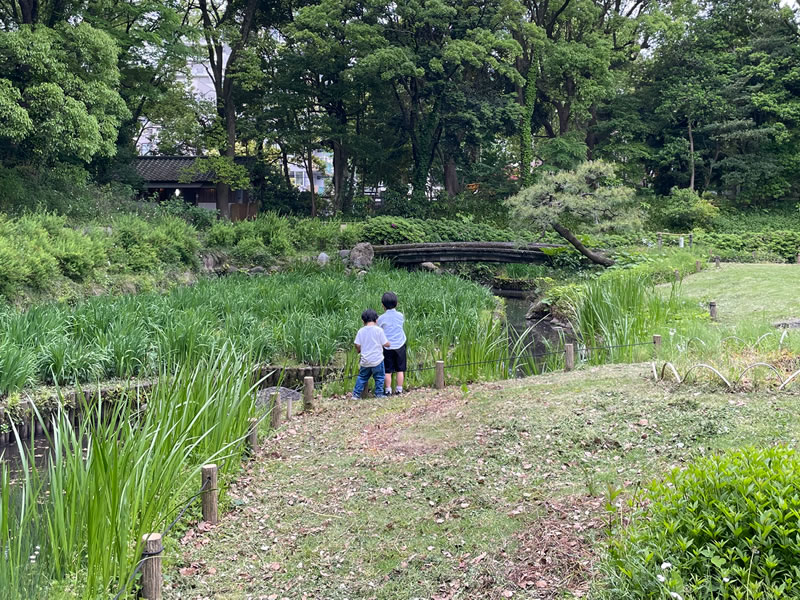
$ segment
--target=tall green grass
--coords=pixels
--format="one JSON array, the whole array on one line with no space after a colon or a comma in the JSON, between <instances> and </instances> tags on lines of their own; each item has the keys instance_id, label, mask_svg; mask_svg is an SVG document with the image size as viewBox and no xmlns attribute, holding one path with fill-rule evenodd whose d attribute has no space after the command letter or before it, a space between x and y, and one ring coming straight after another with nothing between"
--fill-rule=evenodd
<instances>
[{"instance_id":1,"label":"tall green grass","mask_svg":"<svg viewBox=\"0 0 800 600\"><path fill-rule=\"evenodd\" d=\"M88 416L75 428L63 408L53 415L46 467L36 467L32 451L16 436L22 460L19 480L12 483L8 464L0 462L0 551L5 557L0 563L0 587L3 597L11 600L49 598L54 583L72 579L77 595L84 598L106 597L125 585L141 555L141 535L162 530L180 504L200 488L199 468L211 460L218 464L223 474L234 472L240 463L243 446L241 441L255 412L251 361L225 347L193 366L164 369L158 384L145 399L133 393L110 405L101 400L83 409Z\"/></svg>"},{"instance_id":2,"label":"tall green grass","mask_svg":"<svg viewBox=\"0 0 800 600\"><path fill-rule=\"evenodd\" d=\"M475 334L481 313L495 308L490 291L462 279L395 270L381 263L362 278L344 273L343 268L302 265L291 271L266 277L243 276L201 281L194 286L177 288L166 294L149 293L131 296L94 298L74 306L48 304L23 312L7 306L0 311L0 396L35 383L65 384L90 383L105 379L156 375L165 363L196 362L211 355L225 343L264 362L324 365L342 361L360 325L360 312L369 307L380 310L380 297L387 289L398 293L401 309L406 315L410 346L422 357L449 343Z\"/></svg>"},{"instance_id":3,"label":"tall green grass","mask_svg":"<svg viewBox=\"0 0 800 600\"><path fill-rule=\"evenodd\" d=\"M666 297L655 290L650 277L635 272L617 271L591 281L577 289L569 299L569 317L581 346L588 349L584 355L587 361L594 364L609 362L627 362L652 357L652 336L663 329L667 324L700 318L699 308L680 298L680 284L673 284L670 293ZM640 347L634 344L647 344Z\"/></svg>"}]
</instances>

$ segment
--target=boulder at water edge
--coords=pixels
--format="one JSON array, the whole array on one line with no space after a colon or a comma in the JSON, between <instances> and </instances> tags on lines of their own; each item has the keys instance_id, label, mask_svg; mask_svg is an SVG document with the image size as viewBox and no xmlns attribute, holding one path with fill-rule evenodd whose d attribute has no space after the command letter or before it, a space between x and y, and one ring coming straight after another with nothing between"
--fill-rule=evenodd
<instances>
[{"instance_id":1,"label":"boulder at water edge","mask_svg":"<svg viewBox=\"0 0 800 600\"><path fill-rule=\"evenodd\" d=\"M352 267L360 269L368 269L372 264L374 257L374 251L371 244L362 242L355 245L349 255L349 262Z\"/></svg>"},{"instance_id":2,"label":"boulder at water edge","mask_svg":"<svg viewBox=\"0 0 800 600\"><path fill-rule=\"evenodd\" d=\"M324 266L328 264L330 259L328 254L324 252L322 252L317 256L317 261L320 266Z\"/></svg>"}]
</instances>

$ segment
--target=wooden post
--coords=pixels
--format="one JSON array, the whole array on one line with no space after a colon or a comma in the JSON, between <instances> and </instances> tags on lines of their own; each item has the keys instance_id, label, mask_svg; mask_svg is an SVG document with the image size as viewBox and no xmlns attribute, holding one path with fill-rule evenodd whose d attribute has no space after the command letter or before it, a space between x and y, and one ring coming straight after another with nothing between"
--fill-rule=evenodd
<instances>
[{"instance_id":1,"label":"wooden post","mask_svg":"<svg viewBox=\"0 0 800 600\"><path fill-rule=\"evenodd\" d=\"M689 239L689 248L691 249L693 246L693 233L690 233L688 237Z\"/></svg>"},{"instance_id":2,"label":"wooden post","mask_svg":"<svg viewBox=\"0 0 800 600\"><path fill-rule=\"evenodd\" d=\"M701 265L701 261L697 260L696 262L695 260L695 265L696 273L700 273L702 268Z\"/></svg>"},{"instance_id":3,"label":"wooden post","mask_svg":"<svg viewBox=\"0 0 800 600\"><path fill-rule=\"evenodd\" d=\"M684 248L684 238L683 236L679 236L679 248Z\"/></svg>"},{"instance_id":4,"label":"wooden post","mask_svg":"<svg viewBox=\"0 0 800 600\"><path fill-rule=\"evenodd\" d=\"M314 378L311 376L305 376L304 379L303 408L304 411L313 411L314 407L313 405L314 401Z\"/></svg>"},{"instance_id":5,"label":"wooden post","mask_svg":"<svg viewBox=\"0 0 800 600\"><path fill-rule=\"evenodd\" d=\"M148 600L161 600L162 596L162 566L161 568L162 537L160 533L151 533L143 535L142 539L144 543L143 562L141 571L142 573L142 597Z\"/></svg>"},{"instance_id":6,"label":"wooden post","mask_svg":"<svg viewBox=\"0 0 800 600\"><path fill-rule=\"evenodd\" d=\"M216 464L208 464L203 466L201 470L202 478L202 483L205 487L201 499L203 520L213 525L218 524L218 477L217 479L218 469Z\"/></svg>"},{"instance_id":7,"label":"wooden post","mask_svg":"<svg viewBox=\"0 0 800 600\"><path fill-rule=\"evenodd\" d=\"M259 422L258 418L252 418L249 420L250 428L248 432L247 441L251 455L256 454L259 450L258 430Z\"/></svg>"},{"instance_id":8,"label":"wooden post","mask_svg":"<svg viewBox=\"0 0 800 600\"><path fill-rule=\"evenodd\" d=\"M710 316L712 321L717 321L717 306L715 301L711 301L709 304L709 310Z\"/></svg>"},{"instance_id":9,"label":"wooden post","mask_svg":"<svg viewBox=\"0 0 800 600\"><path fill-rule=\"evenodd\" d=\"M800 253L799 251L796 257L796 264L800 264Z\"/></svg>"},{"instance_id":10,"label":"wooden post","mask_svg":"<svg viewBox=\"0 0 800 600\"><path fill-rule=\"evenodd\" d=\"M681 280L681 278L680 271L676 269L677 270L674 270L675 281L678 282L682 281Z\"/></svg>"},{"instance_id":11,"label":"wooden post","mask_svg":"<svg viewBox=\"0 0 800 600\"><path fill-rule=\"evenodd\" d=\"M565 371L570 371L574 369L574 346L571 342L565 345Z\"/></svg>"},{"instance_id":12,"label":"wooden post","mask_svg":"<svg viewBox=\"0 0 800 600\"><path fill-rule=\"evenodd\" d=\"M444 361L438 360L435 364L435 389L443 389L445 385L444 366Z\"/></svg>"},{"instance_id":13,"label":"wooden post","mask_svg":"<svg viewBox=\"0 0 800 600\"><path fill-rule=\"evenodd\" d=\"M660 353L662 344L662 339L661 335L656 334L654 335L653 336L653 340L655 351L657 355Z\"/></svg>"},{"instance_id":14,"label":"wooden post","mask_svg":"<svg viewBox=\"0 0 800 600\"><path fill-rule=\"evenodd\" d=\"M277 391L272 394L270 401L271 419L271 425L273 429L278 428L281 424L281 402L280 393L281 392Z\"/></svg>"},{"instance_id":15,"label":"wooden post","mask_svg":"<svg viewBox=\"0 0 800 600\"><path fill-rule=\"evenodd\" d=\"M720 261L720 259L718 255L715 259L716 268L719 269L721 268Z\"/></svg>"},{"instance_id":16,"label":"wooden post","mask_svg":"<svg viewBox=\"0 0 800 600\"><path fill-rule=\"evenodd\" d=\"M660 233L657 233L657 241L658 249L661 250L662 248L663 241L662 238L662 233L658 232Z\"/></svg>"}]
</instances>

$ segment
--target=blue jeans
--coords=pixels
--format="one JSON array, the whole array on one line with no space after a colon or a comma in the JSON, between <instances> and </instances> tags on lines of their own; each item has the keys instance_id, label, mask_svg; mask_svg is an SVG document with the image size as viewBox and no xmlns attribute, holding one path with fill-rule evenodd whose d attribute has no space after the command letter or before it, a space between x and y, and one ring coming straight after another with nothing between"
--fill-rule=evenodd
<instances>
[{"instance_id":1,"label":"blue jeans","mask_svg":"<svg viewBox=\"0 0 800 600\"><path fill-rule=\"evenodd\" d=\"M353 398L360 398L369 381L370 377L373 377L375 382L375 397L382 397L384 392L384 385L385 373L384 364L382 361L380 364L372 367L360 367L353 393Z\"/></svg>"}]
</instances>

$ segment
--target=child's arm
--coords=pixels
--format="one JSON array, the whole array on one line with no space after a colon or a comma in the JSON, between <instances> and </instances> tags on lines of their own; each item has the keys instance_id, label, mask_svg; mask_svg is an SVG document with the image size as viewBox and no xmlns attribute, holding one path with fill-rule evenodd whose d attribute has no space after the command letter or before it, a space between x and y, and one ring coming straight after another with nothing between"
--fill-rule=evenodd
<instances>
[{"instance_id":1,"label":"child's arm","mask_svg":"<svg viewBox=\"0 0 800 600\"><path fill-rule=\"evenodd\" d=\"M361 345L357 343L354 344L354 345L358 353L362 352L361 351Z\"/></svg>"}]
</instances>

